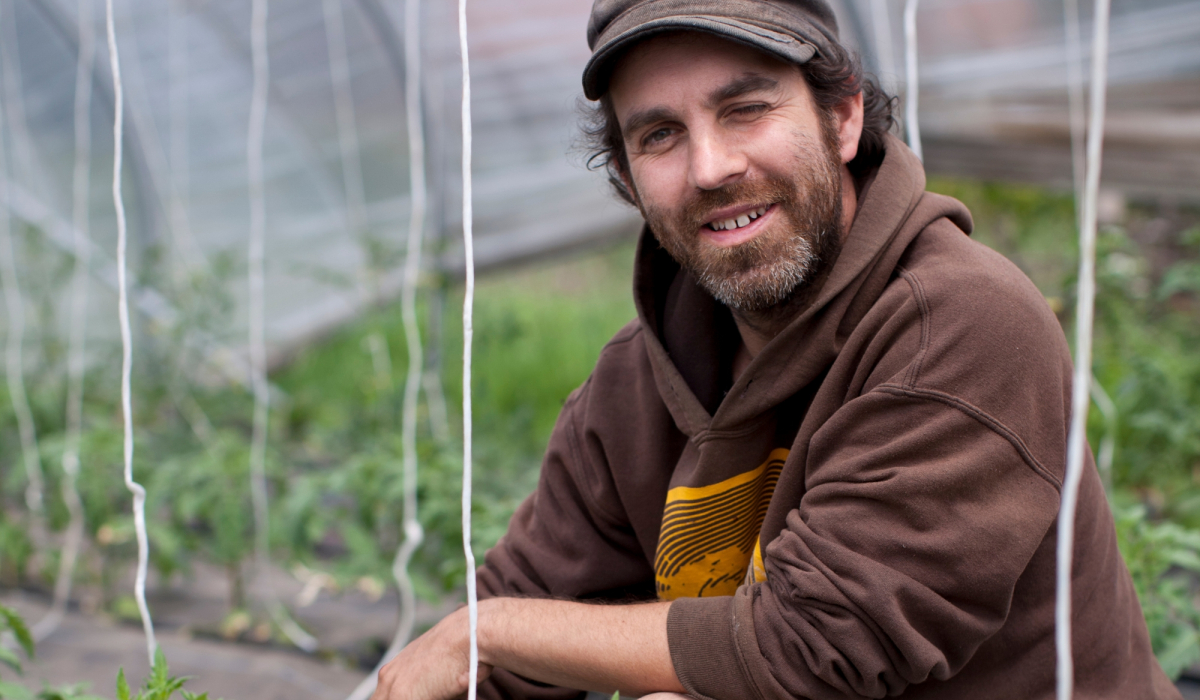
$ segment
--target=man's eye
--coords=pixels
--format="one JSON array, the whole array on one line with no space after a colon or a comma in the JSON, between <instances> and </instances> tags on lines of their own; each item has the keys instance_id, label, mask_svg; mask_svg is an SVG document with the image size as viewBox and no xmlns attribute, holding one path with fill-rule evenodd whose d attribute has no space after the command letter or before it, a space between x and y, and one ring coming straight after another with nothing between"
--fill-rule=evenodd
<instances>
[{"instance_id":1,"label":"man's eye","mask_svg":"<svg viewBox=\"0 0 1200 700\"><path fill-rule=\"evenodd\" d=\"M644 145L652 145L664 141L672 135L672 129L665 127L661 127L648 133L643 140Z\"/></svg>"},{"instance_id":2,"label":"man's eye","mask_svg":"<svg viewBox=\"0 0 1200 700\"><path fill-rule=\"evenodd\" d=\"M739 106L732 110L732 114L743 116L754 116L760 114L768 109L768 105L761 103Z\"/></svg>"}]
</instances>

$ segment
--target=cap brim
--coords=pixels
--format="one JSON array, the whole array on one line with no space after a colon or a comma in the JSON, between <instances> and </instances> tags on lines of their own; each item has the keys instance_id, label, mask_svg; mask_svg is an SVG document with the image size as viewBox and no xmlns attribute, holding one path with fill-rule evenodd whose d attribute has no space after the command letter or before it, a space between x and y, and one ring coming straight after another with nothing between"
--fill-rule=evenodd
<instances>
[{"instance_id":1,"label":"cap brim","mask_svg":"<svg viewBox=\"0 0 1200 700\"><path fill-rule=\"evenodd\" d=\"M583 71L584 95L591 100L596 100L606 92L616 60L635 43L654 35L677 31L698 31L723 37L776 55L785 60L798 64L806 63L818 52L815 46L797 37L731 18L706 15L677 15L648 21L615 36L596 49Z\"/></svg>"}]
</instances>

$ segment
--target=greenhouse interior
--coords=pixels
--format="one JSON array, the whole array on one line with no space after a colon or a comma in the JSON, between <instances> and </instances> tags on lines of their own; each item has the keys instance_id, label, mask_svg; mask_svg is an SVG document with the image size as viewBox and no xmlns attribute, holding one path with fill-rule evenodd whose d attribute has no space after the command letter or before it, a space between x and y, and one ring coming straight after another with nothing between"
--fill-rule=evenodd
<instances>
[{"instance_id":1,"label":"greenhouse interior","mask_svg":"<svg viewBox=\"0 0 1200 700\"><path fill-rule=\"evenodd\" d=\"M479 563L536 485L548 439L567 397L588 378L606 342L634 318L633 263L642 216L613 194L604 169L592 167L580 126L591 112L579 80L588 59L589 0L467 0L463 26L457 3L404 0L0 0L0 269L6 381L0 385L0 608L4 621L0 698L117 698L118 669L135 689L149 676L155 644L186 688L218 698L366 699L379 662L468 600L462 505L465 475L472 486L468 538ZM1089 200L1096 234L1088 434L1159 663L1186 699L1200 699L1200 209L1200 1L1168 0L832 0L842 38L900 107L896 133L922 154L930 191L959 198L975 217L972 237L1009 258L1035 283L1074 345L1080 300L1081 213ZM1084 152L1100 89L1102 159ZM1097 27L1107 42L1102 83L1095 80ZM1083 172L1099 167L1099 186L1089 199ZM464 334L464 301L474 310L472 336ZM464 392L464 348L474 367Z\"/></svg>"}]
</instances>

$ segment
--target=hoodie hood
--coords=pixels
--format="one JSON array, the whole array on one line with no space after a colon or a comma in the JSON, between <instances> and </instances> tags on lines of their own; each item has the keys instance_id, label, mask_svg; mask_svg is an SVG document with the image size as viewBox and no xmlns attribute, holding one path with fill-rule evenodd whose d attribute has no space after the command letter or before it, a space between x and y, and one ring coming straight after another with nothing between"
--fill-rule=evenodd
<instances>
[{"instance_id":1,"label":"hoodie hood","mask_svg":"<svg viewBox=\"0 0 1200 700\"><path fill-rule=\"evenodd\" d=\"M834 362L846 339L882 293L905 250L922 230L937 219L947 218L967 234L974 228L967 208L955 199L926 192L923 165L901 140L888 135L884 158L875 172L869 174L850 230L843 240L841 251L815 300L772 340L735 381L731 382L731 363L740 339L729 309L712 298L659 244L647 227L643 226L635 264L634 295L652 369L660 393L680 430L693 439L702 431L733 430L755 422L814 381Z\"/></svg>"}]
</instances>

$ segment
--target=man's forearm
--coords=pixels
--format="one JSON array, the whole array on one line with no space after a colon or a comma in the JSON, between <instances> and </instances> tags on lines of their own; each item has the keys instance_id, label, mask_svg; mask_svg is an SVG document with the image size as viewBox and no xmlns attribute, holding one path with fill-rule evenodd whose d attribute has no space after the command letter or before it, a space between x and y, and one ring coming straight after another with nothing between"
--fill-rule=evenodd
<instances>
[{"instance_id":1,"label":"man's forearm","mask_svg":"<svg viewBox=\"0 0 1200 700\"><path fill-rule=\"evenodd\" d=\"M672 665L667 638L667 615L670 602L623 605L595 605L568 601L506 598L481 601L479 619L480 661L538 681L566 687L610 693L616 690L633 695L642 695L658 691L684 692Z\"/></svg>"}]
</instances>

